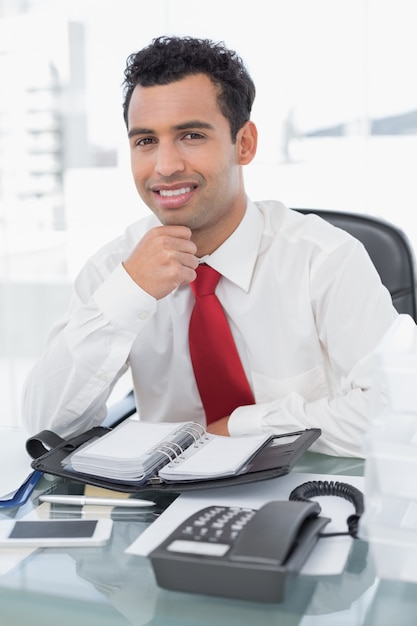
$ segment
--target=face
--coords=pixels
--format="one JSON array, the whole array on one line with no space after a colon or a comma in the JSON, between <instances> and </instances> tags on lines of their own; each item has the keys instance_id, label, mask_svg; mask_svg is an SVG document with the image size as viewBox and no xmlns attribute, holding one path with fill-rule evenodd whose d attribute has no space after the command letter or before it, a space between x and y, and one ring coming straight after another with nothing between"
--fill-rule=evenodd
<instances>
[{"instance_id":1,"label":"face","mask_svg":"<svg viewBox=\"0 0 417 626\"><path fill-rule=\"evenodd\" d=\"M245 210L246 203L241 166L251 161L256 151L256 130L252 122L247 122L239 132L236 143L232 143L229 124L217 105L217 89L205 74L197 74L167 85L147 87L135 86L128 110L128 132L131 154L131 166L136 187L141 197L164 225L187 225L192 231L192 237L198 246L204 247L204 254L211 252L231 234L241 220Z\"/></svg>"}]
</instances>

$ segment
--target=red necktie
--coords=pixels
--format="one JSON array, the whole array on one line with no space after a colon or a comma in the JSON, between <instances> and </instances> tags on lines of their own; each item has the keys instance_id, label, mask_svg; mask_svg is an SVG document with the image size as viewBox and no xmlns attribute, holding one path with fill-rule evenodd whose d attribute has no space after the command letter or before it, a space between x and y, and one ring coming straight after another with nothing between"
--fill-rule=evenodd
<instances>
[{"instance_id":1,"label":"red necktie","mask_svg":"<svg viewBox=\"0 0 417 626\"><path fill-rule=\"evenodd\" d=\"M237 407L254 403L254 397L249 385L244 371L227 321L222 307L214 291L221 276L217 271L205 264L200 264L197 269L197 278L191 285L195 298L195 305L190 319L189 336L190 353L197 385L206 415L207 424L230 414Z\"/></svg>"}]
</instances>

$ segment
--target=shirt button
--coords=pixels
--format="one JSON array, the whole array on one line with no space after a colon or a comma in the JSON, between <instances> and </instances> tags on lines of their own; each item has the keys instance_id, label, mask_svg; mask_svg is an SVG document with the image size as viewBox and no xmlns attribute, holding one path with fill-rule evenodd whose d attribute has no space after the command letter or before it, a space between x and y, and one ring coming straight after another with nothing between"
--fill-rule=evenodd
<instances>
[{"instance_id":1,"label":"shirt button","mask_svg":"<svg viewBox=\"0 0 417 626\"><path fill-rule=\"evenodd\" d=\"M141 311L143 312L140 312L138 317L139 317L140 320L146 320L149 316L149 312L145 311Z\"/></svg>"}]
</instances>

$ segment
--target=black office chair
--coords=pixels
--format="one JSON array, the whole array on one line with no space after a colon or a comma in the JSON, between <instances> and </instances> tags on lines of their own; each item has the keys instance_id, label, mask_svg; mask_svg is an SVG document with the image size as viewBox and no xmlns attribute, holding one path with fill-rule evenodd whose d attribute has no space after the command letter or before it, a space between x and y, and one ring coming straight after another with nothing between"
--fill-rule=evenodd
<instances>
[{"instance_id":1,"label":"black office chair","mask_svg":"<svg viewBox=\"0 0 417 626\"><path fill-rule=\"evenodd\" d=\"M314 213L336 226L345 230L363 243L380 276L383 283L390 292L395 307L399 313L407 313L417 322L417 284L415 260L412 246L405 234L397 227L382 219L370 216L345 212L315 209L297 209L302 214ZM136 410L134 395L132 390L128 395L119 402L110 407L104 425L114 425L133 414Z\"/></svg>"},{"instance_id":2,"label":"black office chair","mask_svg":"<svg viewBox=\"0 0 417 626\"><path fill-rule=\"evenodd\" d=\"M380 276L383 283L390 292L395 307L399 313L407 313L417 322L417 278L414 252L411 244L404 232L386 220L367 215L319 209L296 209L296 210L304 214L313 213L323 218L332 224L347 231L363 243Z\"/></svg>"}]
</instances>

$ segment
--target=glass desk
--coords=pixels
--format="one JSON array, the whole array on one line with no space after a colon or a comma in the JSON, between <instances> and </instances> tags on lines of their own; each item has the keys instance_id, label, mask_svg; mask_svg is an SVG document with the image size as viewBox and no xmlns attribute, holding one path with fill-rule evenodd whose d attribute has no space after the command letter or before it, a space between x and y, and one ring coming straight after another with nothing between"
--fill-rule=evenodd
<instances>
[{"instance_id":1,"label":"glass desk","mask_svg":"<svg viewBox=\"0 0 417 626\"><path fill-rule=\"evenodd\" d=\"M125 554L125 550L171 501L173 496L159 497L156 508L130 511L122 508L95 507L94 516L110 515L115 520L111 542L102 548L36 549L0 577L0 626L86 626L99 624L103 626L172 626L272 626L359 626L415 626L417 611L417 586L409 583L377 580L366 542L355 540L344 572L338 576L315 577L299 575L294 581L284 601L279 604L266 604L169 591L157 587L150 562L146 558ZM293 471L333 475L356 476L363 474L363 462L353 459L337 459L307 452ZM38 484L29 502L17 509L0 509L0 519L22 517L39 506L39 495L51 489L65 493L83 493L84 486L44 475ZM46 517L86 516L86 508L44 504ZM0 563L10 555L0 548Z\"/></svg>"}]
</instances>

